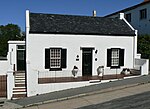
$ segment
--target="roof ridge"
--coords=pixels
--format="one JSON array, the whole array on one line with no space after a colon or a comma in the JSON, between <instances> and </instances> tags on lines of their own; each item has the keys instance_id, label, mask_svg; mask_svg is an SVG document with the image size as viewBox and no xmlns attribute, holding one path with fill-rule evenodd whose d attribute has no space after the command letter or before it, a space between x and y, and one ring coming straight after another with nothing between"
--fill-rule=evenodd
<instances>
[{"instance_id":1,"label":"roof ridge","mask_svg":"<svg viewBox=\"0 0 150 109\"><path fill-rule=\"evenodd\" d=\"M43 13L36 13L30 12L30 14L37 14L41 15L39 14L44 15L48 15L61 16L66 16L79 17L84 17L97 18L106 18L104 17L99 16L93 17L95 16L82 15L76 15L64 14L55 14ZM114 19L114 18L113 17L113 19Z\"/></svg>"}]
</instances>

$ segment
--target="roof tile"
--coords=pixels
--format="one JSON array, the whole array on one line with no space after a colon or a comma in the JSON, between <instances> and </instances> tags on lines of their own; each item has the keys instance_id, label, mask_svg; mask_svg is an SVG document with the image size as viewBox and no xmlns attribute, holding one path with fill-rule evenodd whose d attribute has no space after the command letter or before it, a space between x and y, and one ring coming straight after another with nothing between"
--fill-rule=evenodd
<instances>
[{"instance_id":1,"label":"roof tile","mask_svg":"<svg viewBox=\"0 0 150 109\"><path fill-rule=\"evenodd\" d=\"M122 20L115 18L94 17L90 16L82 16L66 15L48 14L34 13L30 13L30 33L48 33L67 34L86 34L105 35L127 35L125 36L135 35L135 32Z\"/></svg>"}]
</instances>

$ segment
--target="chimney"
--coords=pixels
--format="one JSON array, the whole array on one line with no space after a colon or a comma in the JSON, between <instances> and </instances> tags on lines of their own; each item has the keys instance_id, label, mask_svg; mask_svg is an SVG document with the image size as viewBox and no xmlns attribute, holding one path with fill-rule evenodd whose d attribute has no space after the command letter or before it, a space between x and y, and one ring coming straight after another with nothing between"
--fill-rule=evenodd
<instances>
[{"instance_id":1,"label":"chimney","mask_svg":"<svg viewBox=\"0 0 150 109\"><path fill-rule=\"evenodd\" d=\"M119 13L119 19L124 19L124 13Z\"/></svg>"},{"instance_id":2,"label":"chimney","mask_svg":"<svg viewBox=\"0 0 150 109\"><path fill-rule=\"evenodd\" d=\"M96 10L93 10L93 17L96 17Z\"/></svg>"},{"instance_id":3,"label":"chimney","mask_svg":"<svg viewBox=\"0 0 150 109\"><path fill-rule=\"evenodd\" d=\"M150 1L150 0L144 0L144 2L146 2Z\"/></svg>"}]
</instances>

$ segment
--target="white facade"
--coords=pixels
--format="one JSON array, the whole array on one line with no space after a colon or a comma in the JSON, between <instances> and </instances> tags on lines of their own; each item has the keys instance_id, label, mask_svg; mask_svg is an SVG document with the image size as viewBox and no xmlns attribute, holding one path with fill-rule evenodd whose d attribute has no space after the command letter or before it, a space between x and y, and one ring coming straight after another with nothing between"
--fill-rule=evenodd
<instances>
[{"instance_id":1,"label":"white facade","mask_svg":"<svg viewBox=\"0 0 150 109\"><path fill-rule=\"evenodd\" d=\"M82 49L80 48L94 48L93 50L93 73L91 74L95 75L96 71L95 69L99 66L107 66L106 64L107 56L106 58L107 49L110 48L121 48L125 49L125 58L126 58L131 61L130 62L128 61L125 62L125 66L131 68L133 67L133 63L134 57L133 53L134 51L134 37L124 36L119 37L117 36L113 36L107 37L109 36L85 35L66 35L46 34L29 34L28 41L29 39L28 44L30 47L26 47L28 48L28 54L27 54L29 58L27 58L28 63L29 63L31 68L38 71L43 71L45 70L44 66L45 60L45 49L48 48L52 47L61 48L66 48L67 50L67 69L65 69L66 72L70 72L73 68L74 65L78 66L79 70L79 76L82 76L81 72L82 70ZM77 55L79 55L79 61L76 61ZM95 50L99 51L98 52L96 55ZM97 61L95 61L95 58L97 58ZM31 43L32 45L31 47L30 45ZM109 72L108 70L107 74ZM34 49L34 53L33 51Z\"/></svg>"},{"instance_id":2,"label":"white facade","mask_svg":"<svg viewBox=\"0 0 150 109\"><path fill-rule=\"evenodd\" d=\"M106 17L114 18L118 17L119 13L122 12L125 14L125 18L127 14L131 14L131 21L129 22L137 31L138 29L138 34L142 35L146 34L150 34L150 2L146 2L148 3L141 3L141 6L140 4L137 6L129 7L129 10L128 8L120 11L113 14L107 15ZM144 9L146 9L146 18L141 19L140 16L140 11Z\"/></svg>"},{"instance_id":3,"label":"white facade","mask_svg":"<svg viewBox=\"0 0 150 109\"><path fill-rule=\"evenodd\" d=\"M97 68L100 66L104 66L104 73L105 75L110 74L116 74L116 69L111 69L107 67L107 49L112 48L120 48L125 49L125 61L124 66L127 68L133 68L134 66L134 37L124 36L120 37L116 36L105 36L77 35L68 35L44 34L29 34L28 38L28 42L27 49L28 54L26 54L28 58L27 59L27 70L28 74L27 78L28 84L28 94L30 95L34 94L32 95L38 94L37 91L35 93L36 86L38 86L37 81L38 76L38 72L44 72L49 71L50 75L51 73L51 77L57 76L58 77L66 77L73 76L72 73L73 66L77 66L79 69L77 76L82 76L82 52L81 48L83 47L88 48L92 47L93 48L92 67L92 75L97 75ZM50 71L49 70L44 68L45 64L45 48L49 48L52 47L67 48L67 68L62 70L63 71ZM117 73L120 74L121 70L125 67L121 67L120 69L117 69ZM76 61L77 55L79 56L79 61ZM51 91L51 88L50 90L46 90L47 92ZM99 52L95 53L96 49ZM97 61L94 60L97 58ZM41 93L43 92L38 92Z\"/></svg>"},{"instance_id":4,"label":"white facade","mask_svg":"<svg viewBox=\"0 0 150 109\"><path fill-rule=\"evenodd\" d=\"M77 66L79 70L77 74L77 78L79 76L83 76L83 65L82 67L83 50L81 49L88 48L92 48L92 76L97 75L97 68L100 66L104 66L104 73L105 75L114 74L120 74L123 68L134 68L134 60L137 54L137 36L116 36L94 35L84 35L62 34L38 34L34 33L34 34L29 33L30 28L29 21L29 11L27 11L26 14L26 52L27 74L27 96L33 96L39 94L66 89L69 88L82 87L80 86L92 85L88 82L76 82L58 83L38 84L38 78L40 74L45 77L41 74L47 72L46 77L73 77L72 72L74 66ZM63 48L67 49L67 67L62 69L61 71L49 71L49 69L45 69L45 49L47 49L48 48ZM124 66L119 67L121 68L112 69L109 67L107 67L107 49L111 49L112 48L117 48L124 49Z\"/></svg>"}]
</instances>

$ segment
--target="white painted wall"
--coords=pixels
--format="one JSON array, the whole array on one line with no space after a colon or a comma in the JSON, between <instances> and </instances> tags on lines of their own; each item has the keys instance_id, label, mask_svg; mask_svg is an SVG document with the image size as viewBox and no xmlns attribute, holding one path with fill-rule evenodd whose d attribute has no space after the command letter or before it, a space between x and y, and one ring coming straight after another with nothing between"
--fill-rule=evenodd
<instances>
[{"instance_id":1,"label":"white painted wall","mask_svg":"<svg viewBox=\"0 0 150 109\"><path fill-rule=\"evenodd\" d=\"M25 45L25 41L8 41L8 47L7 60L0 60L0 75L6 75L9 68L10 70L10 67L13 71L14 68L14 64L16 69L17 65L16 67L17 62L16 64L16 60L17 54L16 56L17 45Z\"/></svg>"},{"instance_id":2,"label":"white painted wall","mask_svg":"<svg viewBox=\"0 0 150 109\"><path fill-rule=\"evenodd\" d=\"M37 90L38 88L38 94L41 94L51 92L63 90L73 88L83 87L91 85L98 84L105 82L107 80L105 80L101 82L90 83L89 81L79 82L72 82L60 83L46 84L39 84ZM109 79L107 82L110 81Z\"/></svg>"},{"instance_id":3,"label":"white painted wall","mask_svg":"<svg viewBox=\"0 0 150 109\"><path fill-rule=\"evenodd\" d=\"M16 71L17 65L17 61L16 63L17 57L17 45L25 45L25 41L8 41L9 46L8 47L8 51L7 55L8 53L7 58L7 70L6 68L7 76L7 99L11 99L13 94L13 89L15 85L14 82L15 84L14 80L14 76L13 73L15 69Z\"/></svg>"},{"instance_id":4,"label":"white painted wall","mask_svg":"<svg viewBox=\"0 0 150 109\"><path fill-rule=\"evenodd\" d=\"M17 45L25 45L25 41L8 41L9 46L8 47L8 56L7 57L9 66L12 66L12 69L15 70L17 69L17 61L16 63L17 59ZM15 68L14 69L14 67L15 67Z\"/></svg>"},{"instance_id":5,"label":"white painted wall","mask_svg":"<svg viewBox=\"0 0 150 109\"><path fill-rule=\"evenodd\" d=\"M14 77L13 73L14 71L17 67L17 61L16 63L17 57L17 45L25 45L25 41L8 41L8 49L7 56L7 60L0 60L0 75L7 75L7 99L11 99L13 93L14 83Z\"/></svg>"},{"instance_id":6,"label":"white painted wall","mask_svg":"<svg viewBox=\"0 0 150 109\"><path fill-rule=\"evenodd\" d=\"M149 59L135 59L135 68L142 70L141 71L141 75L148 75L149 73Z\"/></svg>"},{"instance_id":7,"label":"white painted wall","mask_svg":"<svg viewBox=\"0 0 150 109\"><path fill-rule=\"evenodd\" d=\"M132 13L131 14L131 22L129 22L137 31L138 29L138 33L141 34L150 34L150 3L148 3L146 4L141 6L137 8L124 12L126 14ZM145 9L146 7L147 11L147 19L142 19L141 21L140 16L140 10ZM118 17L118 14L110 16L112 18Z\"/></svg>"},{"instance_id":8,"label":"white painted wall","mask_svg":"<svg viewBox=\"0 0 150 109\"><path fill-rule=\"evenodd\" d=\"M62 35L50 34L28 34L26 49L27 51L27 84L28 96L36 95L37 94L41 94L44 88L45 92L50 92L51 90L61 90L63 86L67 87L73 87L77 85L80 86L79 83L66 83L56 85L56 84L39 85L38 82L38 72L43 72L48 71L48 70L44 68L45 64L45 48L56 47L67 48L67 68L57 72L51 71L49 72L52 74L57 73L57 76L70 76L72 70L74 65L76 65L79 69L78 76L82 76L82 52L81 47L92 47L96 48L93 51L93 68L92 75L97 75L97 71L98 66L104 66L104 74L113 74L120 73L122 69L123 67L121 67L121 69L111 69L107 67L107 49L112 48L120 48L125 49L125 60L124 67L128 68L133 68L134 64L134 37L128 36L109 36L89 35L66 35L60 34ZM79 55L79 61L76 61L76 56ZM99 50L97 54L95 54L95 50ZM97 61L95 61L95 58L97 58ZM70 85L72 84L77 84L75 85ZM56 89L52 88L57 87Z\"/></svg>"},{"instance_id":9,"label":"white painted wall","mask_svg":"<svg viewBox=\"0 0 150 109\"><path fill-rule=\"evenodd\" d=\"M14 85L15 81L13 71L14 70L10 69L7 71L7 99L11 99L13 95L13 89L15 85L15 83Z\"/></svg>"},{"instance_id":10,"label":"white painted wall","mask_svg":"<svg viewBox=\"0 0 150 109\"><path fill-rule=\"evenodd\" d=\"M7 74L8 66L8 61L6 60L0 60L0 75L6 75Z\"/></svg>"}]
</instances>

